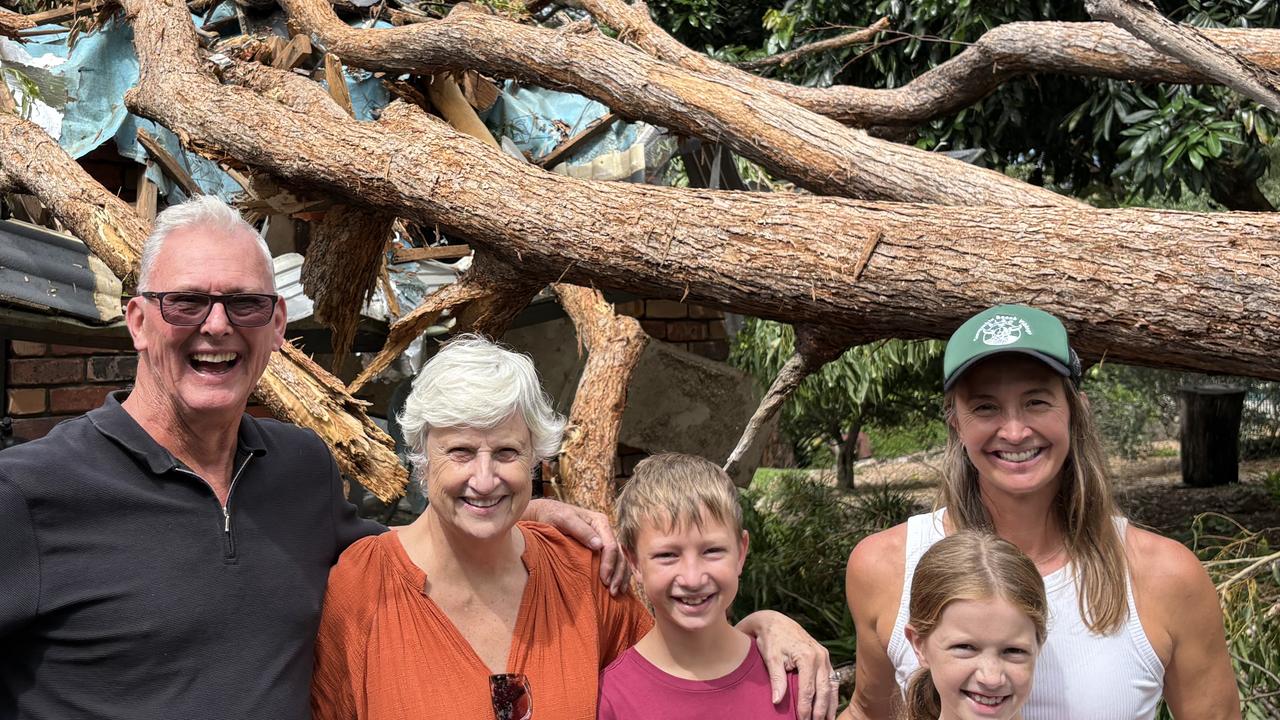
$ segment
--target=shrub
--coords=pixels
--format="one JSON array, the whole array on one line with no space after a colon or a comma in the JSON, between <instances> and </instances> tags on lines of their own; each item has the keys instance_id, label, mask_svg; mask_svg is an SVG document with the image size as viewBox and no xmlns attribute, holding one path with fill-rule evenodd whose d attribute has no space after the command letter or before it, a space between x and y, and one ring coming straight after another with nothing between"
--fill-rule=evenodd
<instances>
[{"instance_id":1,"label":"shrub","mask_svg":"<svg viewBox=\"0 0 1280 720\"><path fill-rule=\"evenodd\" d=\"M778 610L796 620L831 652L835 665L852 661L855 650L854 628L844 597L844 577L848 555L859 540L869 534L904 521L914 508L909 496L884 485L850 496L815 479L815 474L798 470L759 471L752 486L741 495L745 527L750 534L750 547L733 613L739 618L760 609Z\"/></svg>"}]
</instances>

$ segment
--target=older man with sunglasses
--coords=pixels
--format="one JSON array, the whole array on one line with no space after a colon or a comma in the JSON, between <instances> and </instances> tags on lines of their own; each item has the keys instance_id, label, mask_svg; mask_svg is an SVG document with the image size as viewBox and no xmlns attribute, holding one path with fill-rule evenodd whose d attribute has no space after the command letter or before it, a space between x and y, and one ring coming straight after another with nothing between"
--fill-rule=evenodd
<instances>
[{"instance_id":1,"label":"older man with sunglasses","mask_svg":"<svg viewBox=\"0 0 1280 720\"><path fill-rule=\"evenodd\" d=\"M151 718L307 718L315 633L329 568L349 543L385 529L358 517L342 495L339 472L325 445L309 430L245 415L246 402L286 331L285 305L275 293L270 254L258 233L220 200L205 196L160 213L143 253L139 294L129 301L125 318L139 356L136 386L109 398L102 407L57 426L47 437L0 453L0 719ZM604 517L545 501L531 509L530 518L550 522L589 545L610 546L613 540ZM616 563L615 549L601 575Z\"/></svg>"}]
</instances>

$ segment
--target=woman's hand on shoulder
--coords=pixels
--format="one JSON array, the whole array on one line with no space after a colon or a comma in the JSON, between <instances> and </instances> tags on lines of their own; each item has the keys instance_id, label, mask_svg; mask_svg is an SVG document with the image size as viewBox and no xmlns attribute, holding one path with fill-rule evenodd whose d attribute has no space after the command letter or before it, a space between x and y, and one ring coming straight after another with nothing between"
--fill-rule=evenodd
<instances>
[{"instance_id":1,"label":"woman's hand on shoulder","mask_svg":"<svg viewBox=\"0 0 1280 720\"><path fill-rule=\"evenodd\" d=\"M1179 542L1132 526L1127 533L1128 556L1138 612L1144 628L1165 665L1164 697L1174 717L1213 720L1236 720L1241 717L1238 690L1226 644L1222 615L1217 592L1206 571L1194 554Z\"/></svg>"},{"instance_id":2,"label":"woman's hand on shoulder","mask_svg":"<svg viewBox=\"0 0 1280 720\"><path fill-rule=\"evenodd\" d=\"M904 583L906 542L906 524L901 524L864 538L856 545L850 555L846 572L846 599L857 630L857 658L854 696L840 720L888 720L894 717L901 694L895 678L895 670L887 651L891 631L896 618Z\"/></svg>"},{"instance_id":3,"label":"woman's hand on shoulder","mask_svg":"<svg viewBox=\"0 0 1280 720\"><path fill-rule=\"evenodd\" d=\"M774 705L781 701L788 687L787 672L794 669L798 674L796 706L798 720L833 720L838 702L838 687L829 679L834 675L828 651L791 618L775 611L761 610L747 616L736 626L740 630L755 637L762 657L770 676Z\"/></svg>"},{"instance_id":4,"label":"woman's hand on shoulder","mask_svg":"<svg viewBox=\"0 0 1280 720\"><path fill-rule=\"evenodd\" d=\"M603 514L558 501L542 498L530 500L522 519L549 524L565 535L601 554L600 577L602 583L609 587L611 595L616 596L626 588L629 578L629 570L611 527L608 517Z\"/></svg>"}]
</instances>

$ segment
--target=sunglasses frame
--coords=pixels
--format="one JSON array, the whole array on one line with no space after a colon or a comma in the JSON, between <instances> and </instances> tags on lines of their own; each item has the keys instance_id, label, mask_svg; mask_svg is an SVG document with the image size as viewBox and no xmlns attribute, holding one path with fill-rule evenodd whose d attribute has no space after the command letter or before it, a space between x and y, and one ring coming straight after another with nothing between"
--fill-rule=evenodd
<instances>
[{"instance_id":1,"label":"sunglasses frame","mask_svg":"<svg viewBox=\"0 0 1280 720\"><path fill-rule=\"evenodd\" d=\"M215 304L222 304L227 321L233 326L247 328L267 326L272 321L279 298L279 294L265 293L234 293L218 295L196 291L169 291L159 292L145 291L139 293L140 297L156 301L159 306L161 317L168 324L180 327L192 327L199 326L206 322ZM197 322L174 322L166 312L165 298L174 295L188 295L206 298L208 303L204 313ZM266 316L263 322L256 324L250 324L238 321L230 310L227 303L244 298L271 298L271 311Z\"/></svg>"}]
</instances>

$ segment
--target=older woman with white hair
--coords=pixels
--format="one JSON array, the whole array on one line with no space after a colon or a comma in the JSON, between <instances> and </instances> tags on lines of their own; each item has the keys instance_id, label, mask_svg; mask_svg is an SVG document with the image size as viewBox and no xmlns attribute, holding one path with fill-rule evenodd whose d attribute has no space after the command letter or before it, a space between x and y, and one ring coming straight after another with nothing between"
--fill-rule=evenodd
<instances>
[{"instance_id":1,"label":"older woman with white hair","mask_svg":"<svg viewBox=\"0 0 1280 720\"><path fill-rule=\"evenodd\" d=\"M530 500L533 467L558 450L565 420L553 411L530 359L477 336L463 336L445 345L417 376L400 423L411 445L417 479L425 484L429 507L412 525L352 544L331 572L317 643L312 703L315 718L490 718L513 720L541 719L588 720L596 717L599 671L647 632L653 623L646 609L630 593L614 598L598 580L600 558L548 525L519 520ZM826 656L807 636L796 638L793 622L766 615L747 623L765 645L773 635L773 656L804 664L809 679L829 671ZM834 715L834 698L822 692L819 718Z\"/></svg>"}]
</instances>

